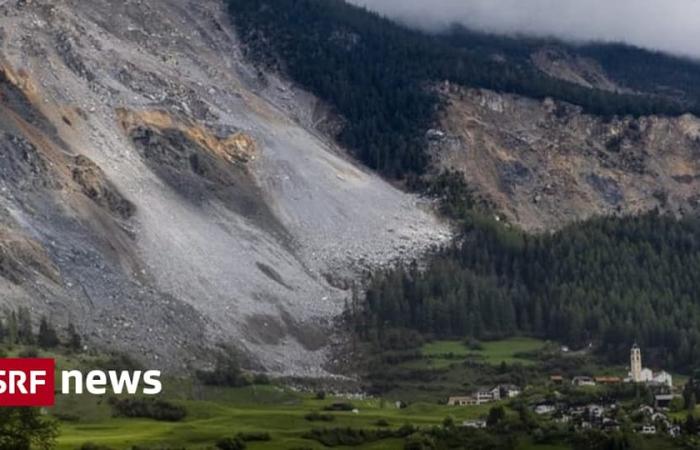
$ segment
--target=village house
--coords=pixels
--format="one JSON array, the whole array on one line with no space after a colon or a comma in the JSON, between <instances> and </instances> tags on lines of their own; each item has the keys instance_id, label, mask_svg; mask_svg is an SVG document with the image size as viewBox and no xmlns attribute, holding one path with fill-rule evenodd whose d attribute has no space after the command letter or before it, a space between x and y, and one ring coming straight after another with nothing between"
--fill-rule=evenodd
<instances>
[{"instance_id":1,"label":"village house","mask_svg":"<svg viewBox=\"0 0 700 450\"><path fill-rule=\"evenodd\" d=\"M502 398L512 398L520 394L520 390L517 386L511 385L499 385L491 388L480 388L471 395L467 396L457 396L449 397L448 402L448 406L467 406L478 405L498 401Z\"/></svg>"},{"instance_id":2,"label":"village house","mask_svg":"<svg viewBox=\"0 0 700 450\"><path fill-rule=\"evenodd\" d=\"M447 405L451 406L463 406L476 405L476 399L471 396L456 396L452 397L449 397Z\"/></svg>"},{"instance_id":3,"label":"village house","mask_svg":"<svg viewBox=\"0 0 700 450\"><path fill-rule=\"evenodd\" d=\"M501 396L500 395L500 390L499 386L496 386L492 388L482 388L478 390L473 394L476 399L478 404L487 403L500 400Z\"/></svg>"},{"instance_id":4,"label":"village house","mask_svg":"<svg viewBox=\"0 0 700 450\"><path fill-rule=\"evenodd\" d=\"M562 375L551 375L550 378L550 382L554 384L563 384L563 382L564 380Z\"/></svg>"},{"instance_id":5,"label":"village house","mask_svg":"<svg viewBox=\"0 0 700 450\"><path fill-rule=\"evenodd\" d=\"M593 378L592 378L588 376L577 376L572 379L572 384L576 386L582 387L583 386L594 386L597 384L596 383Z\"/></svg>"},{"instance_id":6,"label":"village house","mask_svg":"<svg viewBox=\"0 0 700 450\"><path fill-rule=\"evenodd\" d=\"M663 385L668 386L669 388L673 387L672 379L672 375L667 372L662 370L662 371L653 374L652 379L652 384Z\"/></svg>"},{"instance_id":7,"label":"village house","mask_svg":"<svg viewBox=\"0 0 700 450\"><path fill-rule=\"evenodd\" d=\"M656 413L652 414L651 419L653 422L662 421L667 421L667 416L664 414L660 412L654 412Z\"/></svg>"},{"instance_id":8,"label":"village house","mask_svg":"<svg viewBox=\"0 0 700 450\"><path fill-rule=\"evenodd\" d=\"M605 408L602 406L594 404L590 404L592 405L588 405L586 409L590 418L593 419L598 419L602 417L605 412Z\"/></svg>"},{"instance_id":9,"label":"village house","mask_svg":"<svg viewBox=\"0 0 700 450\"><path fill-rule=\"evenodd\" d=\"M654 408L648 405L643 405L637 409L637 412L646 415L651 416L654 412Z\"/></svg>"},{"instance_id":10,"label":"village house","mask_svg":"<svg viewBox=\"0 0 700 450\"><path fill-rule=\"evenodd\" d=\"M613 419L609 418L603 418L602 424L602 428L605 430L610 431L618 431L620 430L620 426L619 422Z\"/></svg>"},{"instance_id":11,"label":"village house","mask_svg":"<svg viewBox=\"0 0 700 450\"><path fill-rule=\"evenodd\" d=\"M504 399L507 398L513 398L517 397L521 394L521 390L518 386L511 384L505 384L499 386L500 394L500 398Z\"/></svg>"},{"instance_id":12,"label":"village house","mask_svg":"<svg viewBox=\"0 0 700 450\"><path fill-rule=\"evenodd\" d=\"M640 432L643 434L650 435L656 434L656 427L653 425L644 425L641 430Z\"/></svg>"},{"instance_id":13,"label":"village house","mask_svg":"<svg viewBox=\"0 0 700 450\"><path fill-rule=\"evenodd\" d=\"M594 379L597 384L608 384L606 385L618 384L622 382L622 380L620 377L610 376L596 376Z\"/></svg>"},{"instance_id":14,"label":"village house","mask_svg":"<svg viewBox=\"0 0 700 450\"><path fill-rule=\"evenodd\" d=\"M671 437L679 437L681 434L681 427L678 425L672 425L668 428L668 432Z\"/></svg>"},{"instance_id":15,"label":"village house","mask_svg":"<svg viewBox=\"0 0 700 450\"><path fill-rule=\"evenodd\" d=\"M537 414L541 415L548 414L555 412L556 410L555 406L550 404L539 404L534 408L534 412Z\"/></svg>"},{"instance_id":16,"label":"village house","mask_svg":"<svg viewBox=\"0 0 700 450\"><path fill-rule=\"evenodd\" d=\"M655 406L658 408L665 409L670 407L670 404L674 397L674 395L669 393L665 394L656 394L655 397Z\"/></svg>"},{"instance_id":17,"label":"village house","mask_svg":"<svg viewBox=\"0 0 700 450\"><path fill-rule=\"evenodd\" d=\"M479 420L466 420L462 422L462 427L468 428L481 429L486 428L487 424L485 420L481 419L477 419Z\"/></svg>"}]
</instances>

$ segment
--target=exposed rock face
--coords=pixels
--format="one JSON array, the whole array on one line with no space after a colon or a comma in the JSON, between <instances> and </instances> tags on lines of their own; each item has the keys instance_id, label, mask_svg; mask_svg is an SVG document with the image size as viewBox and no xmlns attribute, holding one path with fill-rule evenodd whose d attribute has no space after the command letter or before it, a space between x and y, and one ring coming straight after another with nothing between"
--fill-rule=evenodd
<instances>
[{"instance_id":1,"label":"exposed rock face","mask_svg":"<svg viewBox=\"0 0 700 450\"><path fill-rule=\"evenodd\" d=\"M571 82L588 88L592 88L615 92L631 92L631 91L618 85L608 77L604 70L597 61L584 57L571 55L566 50L556 47L544 47L532 55L531 58L533 65L543 72L552 77Z\"/></svg>"},{"instance_id":2,"label":"exposed rock face","mask_svg":"<svg viewBox=\"0 0 700 450\"><path fill-rule=\"evenodd\" d=\"M542 231L556 229L568 223L598 215L631 214L656 209L678 215L696 211L700 203L700 119L689 115L677 118L647 117L638 119L622 118L607 122L595 117L583 114L578 107L548 100L542 102L511 95L502 95L491 91L450 88L444 92L449 104L442 118L442 126L447 136L433 145L439 167L452 167L462 171L468 183L512 222L530 230Z\"/></svg>"},{"instance_id":3,"label":"exposed rock face","mask_svg":"<svg viewBox=\"0 0 700 450\"><path fill-rule=\"evenodd\" d=\"M24 305L63 324L70 319L77 324L89 345L125 350L168 369L186 370L219 344L235 344L250 356L250 364L284 374L324 376L336 319L349 295L349 282L361 269L389 264L397 257L411 257L447 240L451 232L418 201L357 166L317 130L331 128L333 120L324 116L326 109L311 96L274 77L261 75L244 61L222 4L216 0L121 1L103 0L35 0L31 2L7 2L0 6L1 47L0 61L0 305L6 308Z\"/></svg>"},{"instance_id":4,"label":"exposed rock face","mask_svg":"<svg viewBox=\"0 0 700 450\"><path fill-rule=\"evenodd\" d=\"M134 215L135 211L135 206L120 193L107 179L103 171L93 162L85 156L79 155L74 158L74 166L72 172L73 181L81 187L84 194L91 199L99 206L107 209L123 219L128 219Z\"/></svg>"}]
</instances>

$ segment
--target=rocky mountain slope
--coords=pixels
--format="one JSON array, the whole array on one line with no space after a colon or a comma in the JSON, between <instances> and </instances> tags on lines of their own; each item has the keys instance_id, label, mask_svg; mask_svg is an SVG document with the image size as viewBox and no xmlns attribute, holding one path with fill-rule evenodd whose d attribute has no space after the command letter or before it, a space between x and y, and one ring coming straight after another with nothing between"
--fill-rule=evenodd
<instances>
[{"instance_id":1,"label":"rocky mountain slope","mask_svg":"<svg viewBox=\"0 0 700 450\"><path fill-rule=\"evenodd\" d=\"M573 55L564 49L553 45L551 46L545 46L533 52L530 58L533 66L551 77L571 82L588 88L604 90L614 92L632 92L631 90L622 88L606 74L600 63L592 58L588 58L580 55Z\"/></svg>"},{"instance_id":2,"label":"rocky mountain slope","mask_svg":"<svg viewBox=\"0 0 700 450\"><path fill-rule=\"evenodd\" d=\"M447 105L440 121L445 135L431 144L439 168L453 168L462 172L468 184L510 222L534 231L555 230L571 222L601 215L634 214L655 209L678 216L698 211L700 204L700 166L697 161L700 150L700 119L690 114L673 118L653 116L636 118L624 117L608 120L582 113L581 109L569 104L549 99L541 101L486 90L466 89L448 84L441 87ZM565 71L571 74L571 65Z\"/></svg>"},{"instance_id":3,"label":"rocky mountain slope","mask_svg":"<svg viewBox=\"0 0 700 450\"><path fill-rule=\"evenodd\" d=\"M45 313L58 324L74 321L89 345L129 351L147 361L173 369L192 368L218 345L235 345L248 355L251 365L284 374L324 376L335 320L349 294L349 281L362 269L386 265L396 258L418 254L449 239L450 231L419 200L396 189L351 161L316 129L325 122L324 108L313 97L268 74L263 74L244 61L233 30L219 0L114 1L110 0L11 0L0 7L0 300L4 309L29 306L36 317Z\"/></svg>"}]
</instances>

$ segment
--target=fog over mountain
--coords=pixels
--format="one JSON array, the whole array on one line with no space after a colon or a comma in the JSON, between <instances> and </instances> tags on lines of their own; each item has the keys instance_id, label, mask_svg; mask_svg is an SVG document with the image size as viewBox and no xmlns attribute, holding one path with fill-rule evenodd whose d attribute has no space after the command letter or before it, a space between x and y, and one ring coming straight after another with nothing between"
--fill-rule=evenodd
<instances>
[{"instance_id":1,"label":"fog over mountain","mask_svg":"<svg viewBox=\"0 0 700 450\"><path fill-rule=\"evenodd\" d=\"M457 22L474 29L502 33L521 33L547 36L551 35L568 40L583 41L595 40L610 41L620 41L647 48L700 58L700 1L695 0L588 0L363 0L349 0L353 3L364 6L411 25L426 29L438 29Z\"/></svg>"}]
</instances>

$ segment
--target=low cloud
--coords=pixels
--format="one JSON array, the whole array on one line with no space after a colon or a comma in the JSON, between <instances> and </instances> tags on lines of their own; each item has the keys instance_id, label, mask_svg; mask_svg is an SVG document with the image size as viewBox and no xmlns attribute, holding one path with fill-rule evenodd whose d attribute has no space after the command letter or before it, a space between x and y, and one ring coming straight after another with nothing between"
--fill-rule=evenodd
<instances>
[{"instance_id":1,"label":"low cloud","mask_svg":"<svg viewBox=\"0 0 700 450\"><path fill-rule=\"evenodd\" d=\"M460 23L470 28L486 31L509 34L518 33L540 36L552 36L573 41L620 41L646 48L700 58L700 0L348 0L352 3L364 6L410 25L429 30L436 30L454 23Z\"/></svg>"}]
</instances>

